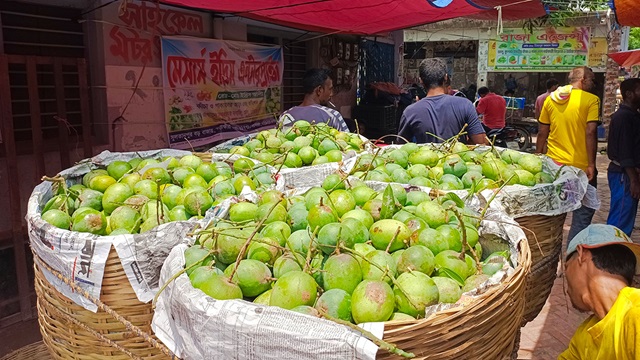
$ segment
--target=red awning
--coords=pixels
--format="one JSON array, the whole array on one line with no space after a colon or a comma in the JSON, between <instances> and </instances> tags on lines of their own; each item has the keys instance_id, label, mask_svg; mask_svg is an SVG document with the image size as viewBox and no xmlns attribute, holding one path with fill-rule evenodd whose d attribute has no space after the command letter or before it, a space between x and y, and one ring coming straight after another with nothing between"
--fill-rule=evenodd
<instances>
[{"instance_id":1,"label":"red awning","mask_svg":"<svg viewBox=\"0 0 640 360\"><path fill-rule=\"evenodd\" d=\"M257 1L235 0L160 0L164 3L225 13L290 27L312 31L327 33L343 33L372 35L460 17L469 17L498 20L497 6L502 6L502 20L513 20L538 17L546 14L540 0L529 0L517 2L510 0L337 0L263 0Z\"/></svg>"},{"instance_id":2,"label":"red awning","mask_svg":"<svg viewBox=\"0 0 640 360\"><path fill-rule=\"evenodd\" d=\"M608 56L621 66L627 68L629 68L634 65L640 65L640 50L630 50L632 51L627 51L612 53L608 54Z\"/></svg>"}]
</instances>

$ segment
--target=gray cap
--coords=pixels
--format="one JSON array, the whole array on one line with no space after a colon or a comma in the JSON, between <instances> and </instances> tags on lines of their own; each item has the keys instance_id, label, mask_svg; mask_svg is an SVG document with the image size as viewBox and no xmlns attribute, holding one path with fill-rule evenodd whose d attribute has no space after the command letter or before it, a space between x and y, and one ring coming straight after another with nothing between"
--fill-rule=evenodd
<instances>
[{"instance_id":1,"label":"gray cap","mask_svg":"<svg viewBox=\"0 0 640 360\"><path fill-rule=\"evenodd\" d=\"M636 274L640 274L640 244L633 243L629 237L621 230L614 226L603 224L591 224L586 228L579 232L570 242L567 248L566 256L569 257L569 255L576 251L577 246L581 245L586 248L597 248L609 245L616 244L627 246L636 256Z\"/></svg>"}]
</instances>

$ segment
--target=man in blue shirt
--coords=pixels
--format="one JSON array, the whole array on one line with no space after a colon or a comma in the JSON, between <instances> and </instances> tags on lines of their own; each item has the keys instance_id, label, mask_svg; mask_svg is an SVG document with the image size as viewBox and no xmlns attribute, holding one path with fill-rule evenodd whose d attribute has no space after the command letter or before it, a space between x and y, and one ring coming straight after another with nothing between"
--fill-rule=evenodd
<instances>
[{"instance_id":1,"label":"man in blue shirt","mask_svg":"<svg viewBox=\"0 0 640 360\"><path fill-rule=\"evenodd\" d=\"M284 112L280 118L280 122L284 125L289 125L298 120L305 120L311 123L324 123L338 130L345 132L349 132L348 126L341 115L338 111L327 107L333 94L333 82L330 76L330 70L314 68L307 71L303 78L303 89L306 93L303 101L299 106L295 106Z\"/></svg>"},{"instance_id":2,"label":"man in blue shirt","mask_svg":"<svg viewBox=\"0 0 640 360\"><path fill-rule=\"evenodd\" d=\"M485 131L471 102L465 98L448 95L448 88L450 84L450 79L446 70L446 61L436 58L422 60L419 69L420 80L427 91L427 96L405 109L400 121L398 134L406 139L417 143L442 142L458 135L462 131L465 135L460 136L459 140L471 144L486 144Z\"/></svg>"}]
</instances>

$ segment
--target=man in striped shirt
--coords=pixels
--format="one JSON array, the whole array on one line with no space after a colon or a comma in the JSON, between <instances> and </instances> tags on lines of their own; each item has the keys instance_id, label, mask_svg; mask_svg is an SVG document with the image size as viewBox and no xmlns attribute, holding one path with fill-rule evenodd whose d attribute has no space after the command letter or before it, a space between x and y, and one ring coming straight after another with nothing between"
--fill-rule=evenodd
<instances>
[{"instance_id":1,"label":"man in striped shirt","mask_svg":"<svg viewBox=\"0 0 640 360\"><path fill-rule=\"evenodd\" d=\"M339 112L328 107L331 98L333 94L333 82L330 76L330 70L314 68L307 71L304 76L303 81L303 88L305 95L303 102L298 106L293 107L282 114L279 121L284 125L289 125L298 120L304 120L317 123L322 122L340 131L348 132L349 130L343 118Z\"/></svg>"}]
</instances>

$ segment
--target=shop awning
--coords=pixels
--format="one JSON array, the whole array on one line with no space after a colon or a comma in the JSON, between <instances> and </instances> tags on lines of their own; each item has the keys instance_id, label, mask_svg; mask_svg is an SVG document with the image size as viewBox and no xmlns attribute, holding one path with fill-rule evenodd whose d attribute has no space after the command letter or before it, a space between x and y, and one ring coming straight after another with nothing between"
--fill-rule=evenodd
<instances>
[{"instance_id":1,"label":"shop awning","mask_svg":"<svg viewBox=\"0 0 640 360\"><path fill-rule=\"evenodd\" d=\"M615 11L617 19L620 25L634 27L640 27L640 17L637 16L638 10L638 0L613 0L613 7Z\"/></svg>"},{"instance_id":2,"label":"shop awning","mask_svg":"<svg viewBox=\"0 0 640 360\"><path fill-rule=\"evenodd\" d=\"M608 54L608 56L621 66L627 68L629 68L634 65L640 65L640 50L630 50L632 51L627 51L612 53Z\"/></svg>"},{"instance_id":3,"label":"shop awning","mask_svg":"<svg viewBox=\"0 0 640 360\"><path fill-rule=\"evenodd\" d=\"M225 13L304 30L327 33L341 33L373 35L459 17L470 17L497 20L500 12L503 20L514 20L539 17L546 13L540 0L528 0L515 2L511 0L262 0L258 1L236 0L160 0L164 3Z\"/></svg>"}]
</instances>

